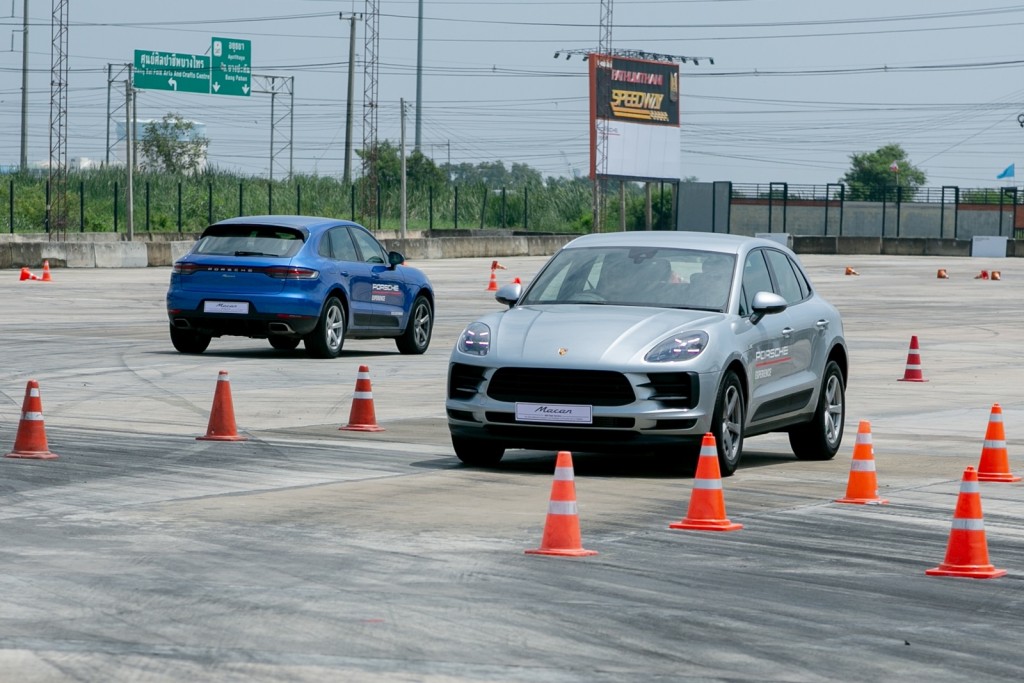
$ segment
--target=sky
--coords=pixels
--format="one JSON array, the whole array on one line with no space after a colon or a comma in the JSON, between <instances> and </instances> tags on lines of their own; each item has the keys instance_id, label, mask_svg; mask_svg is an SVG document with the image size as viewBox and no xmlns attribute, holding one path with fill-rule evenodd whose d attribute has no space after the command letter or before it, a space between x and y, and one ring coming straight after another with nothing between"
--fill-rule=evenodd
<instances>
[{"instance_id":1,"label":"sky","mask_svg":"<svg viewBox=\"0 0 1024 683\"><path fill-rule=\"evenodd\" d=\"M1024 170L1024 130L1017 117L1024 112L1024 55L1019 50L1024 4L1001 1L918 0L842 2L819 0L619 0L612 5L611 48L697 58L680 67L682 176L700 180L755 184L822 185L838 181L850 167L850 157L895 142L905 149L908 161L926 173L928 186L997 187L1015 181L995 178L1012 162ZM578 56L599 46L601 10L600 0L423 0L421 151L439 163L525 163L547 176L586 175L589 156L587 64ZM340 177L344 166L350 22L338 14L365 13L365 2L326 0L178 0L168 3L115 0L72 0L69 4L68 157L103 160L107 152L108 64L116 75L138 50L207 54L213 36L251 40L253 75L292 77L294 93L291 163L294 172ZM157 119L171 112L206 125L209 165L265 178L271 173L271 116L285 126L286 97L261 94L238 97L147 90L137 93L138 119ZM416 130L417 0L379 0L378 139L400 143L402 98L406 103L406 142L411 152ZM31 0L29 11L29 163L45 162L49 157L51 2ZM13 0L0 20L9 30L9 51L0 55L0 166L17 165L20 157L23 0ZM353 146L362 146L365 24L356 22ZM109 90L114 117L123 118L124 76ZM287 165L280 153L273 169L276 178Z\"/></svg>"}]
</instances>

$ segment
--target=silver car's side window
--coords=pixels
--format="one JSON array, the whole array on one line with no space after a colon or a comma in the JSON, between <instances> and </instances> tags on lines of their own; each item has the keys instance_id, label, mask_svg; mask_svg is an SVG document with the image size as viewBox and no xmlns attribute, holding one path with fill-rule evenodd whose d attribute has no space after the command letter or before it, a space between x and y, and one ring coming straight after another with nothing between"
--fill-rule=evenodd
<instances>
[{"instance_id":1,"label":"silver car's side window","mask_svg":"<svg viewBox=\"0 0 1024 683\"><path fill-rule=\"evenodd\" d=\"M765 250L765 254L774 274L777 287L777 293L785 299L787 303L791 305L802 301L804 296L788 256L781 252L774 250Z\"/></svg>"},{"instance_id":2,"label":"silver car's side window","mask_svg":"<svg viewBox=\"0 0 1024 683\"><path fill-rule=\"evenodd\" d=\"M744 263L742 286L743 290L743 309L740 314L748 315L752 310L752 302L756 293L762 291L773 292L771 279L762 250L758 249L749 253Z\"/></svg>"}]
</instances>

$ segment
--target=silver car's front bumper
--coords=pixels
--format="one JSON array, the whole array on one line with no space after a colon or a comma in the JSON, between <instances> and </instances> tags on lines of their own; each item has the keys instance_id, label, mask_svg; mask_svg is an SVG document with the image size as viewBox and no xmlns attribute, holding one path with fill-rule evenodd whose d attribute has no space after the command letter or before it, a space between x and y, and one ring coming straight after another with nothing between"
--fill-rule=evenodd
<instances>
[{"instance_id":1,"label":"silver car's front bumper","mask_svg":"<svg viewBox=\"0 0 1024 683\"><path fill-rule=\"evenodd\" d=\"M633 447L653 447L697 440L709 430L718 383L718 374L702 374L691 372L624 372L577 370L552 370L541 368L494 368L453 362L449 368L446 408L450 431L455 436L497 442L508 448L599 450L621 450ZM517 405L578 406L591 417L587 422L563 423L517 417Z\"/></svg>"}]
</instances>

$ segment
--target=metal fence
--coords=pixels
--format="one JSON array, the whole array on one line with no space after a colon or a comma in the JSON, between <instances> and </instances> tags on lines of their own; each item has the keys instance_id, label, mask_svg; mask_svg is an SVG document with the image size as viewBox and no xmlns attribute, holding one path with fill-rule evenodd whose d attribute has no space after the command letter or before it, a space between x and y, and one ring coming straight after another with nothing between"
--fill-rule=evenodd
<instances>
[{"instance_id":1,"label":"metal fence","mask_svg":"<svg viewBox=\"0 0 1024 683\"><path fill-rule=\"evenodd\" d=\"M379 185L371 189L353 184L345 185L330 179L295 181L181 179L154 177L137 180L133 185L133 230L163 232L198 232L214 221L241 215L280 214L323 215L353 220L373 229L397 229L400 225L403 204L400 189ZM408 229L463 228L495 228L564 232L580 222L581 210L589 206L589 191L571 188L555 193L526 189L491 189L481 186L443 185L408 189L406 200ZM127 228L124 180L107 176L75 179L67 184L68 212L64 226L57 226L51 212L50 186L44 177L35 182L11 179L0 186L0 200L7 209L0 218L0 232L48 232L61 229L68 232L124 232Z\"/></svg>"}]
</instances>

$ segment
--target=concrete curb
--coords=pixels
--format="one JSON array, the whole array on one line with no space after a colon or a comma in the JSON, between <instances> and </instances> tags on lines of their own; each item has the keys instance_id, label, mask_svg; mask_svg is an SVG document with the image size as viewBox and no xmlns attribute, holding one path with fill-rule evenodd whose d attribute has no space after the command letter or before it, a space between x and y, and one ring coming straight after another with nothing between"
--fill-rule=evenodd
<instances>
[{"instance_id":1,"label":"concrete curb","mask_svg":"<svg viewBox=\"0 0 1024 683\"><path fill-rule=\"evenodd\" d=\"M193 244L194 239L183 239L176 233L147 235L132 242L118 241L116 235L97 233L94 239L88 234L69 236L67 241L30 240L22 236L0 240L0 268L41 267L44 260L49 261L51 267L85 268L114 268L167 267L183 256ZM491 234L478 236L396 238L384 236L381 240L388 249L400 251L410 260L475 257L494 258L517 256L547 256L579 235L558 235ZM814 236L790 235L786 238L796 253L823 255L875 255L968 257L972 255L972 241L947 239ZM1007 240L1006 252L1007 257L1024 256L1024 241Z\"/></svg>"}]
</instances>

